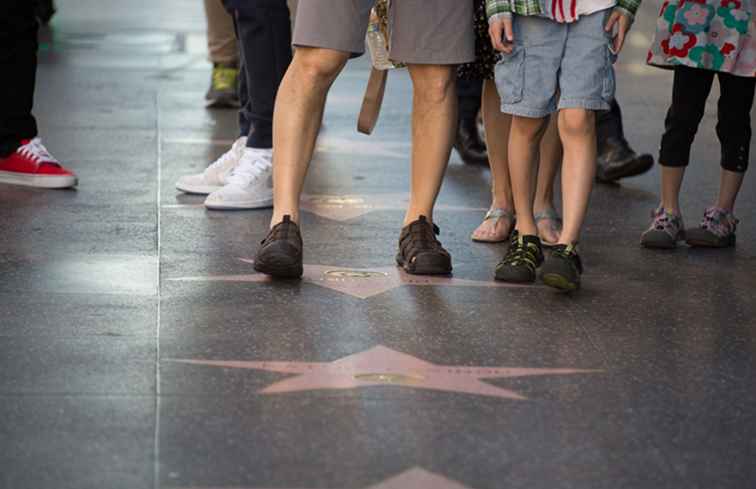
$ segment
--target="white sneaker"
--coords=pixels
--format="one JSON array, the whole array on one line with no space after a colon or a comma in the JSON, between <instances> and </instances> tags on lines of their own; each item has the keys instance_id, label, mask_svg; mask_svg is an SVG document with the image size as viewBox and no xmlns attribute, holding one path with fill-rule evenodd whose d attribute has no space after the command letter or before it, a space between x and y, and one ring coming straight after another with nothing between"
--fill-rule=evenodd
<instances>
[{"instance_id":1,"label":"white sneaker","mask_svg":"<svg viewBox=\"0 0 756 489\"><path fill-rule=\"evenodd\" d=\"M227 179L230 173L238 164L246 145L247 137L241 137L235 141L230 150L229 150L221 156L200 174L185 176L181 177L175 185L178 190L186 193L206 195L220 189L227 183Z\"/></svg>"},{"instance_id":2,"label":"white sneaker","mask_svg":"<svg viewBox=\"0 0 756 489\"><path fill-rule=\"evenodd\" d=\"M205 201L205 208L219 210L244 209L255 209L271 207L273 202L272 167L272 159L273 153L272 149L245 148L238 165L232 170L227 178L227 184L220 189L210 194Z\"/></svg>"}]
</instances>

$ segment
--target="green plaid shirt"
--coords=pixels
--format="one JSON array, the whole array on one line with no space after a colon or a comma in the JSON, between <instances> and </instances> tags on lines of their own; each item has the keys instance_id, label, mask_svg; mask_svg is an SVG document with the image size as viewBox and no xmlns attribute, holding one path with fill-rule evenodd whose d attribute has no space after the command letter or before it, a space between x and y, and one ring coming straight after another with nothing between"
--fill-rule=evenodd
<instances>
[{"instance_id":1,"label":"green plaid shirt","mask_svg":"<svg viewBox=\"0 0 756 489\"><path fill-rule=\"evenodd\" d=\"M513 14L527 16L536 16L544 13L541 7L541 0L486 0L486 10L489 21L505 16L510 16ZM642 0L618 0L615 9L619 10L630 17L633 20Z\"/></svg>"}]
</instances>

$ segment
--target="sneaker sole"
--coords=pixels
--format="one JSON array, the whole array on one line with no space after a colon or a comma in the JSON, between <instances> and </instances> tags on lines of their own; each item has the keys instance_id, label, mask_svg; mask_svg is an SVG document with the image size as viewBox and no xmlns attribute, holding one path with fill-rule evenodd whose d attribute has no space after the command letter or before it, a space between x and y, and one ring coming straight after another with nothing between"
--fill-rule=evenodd
<instances>
[{"instance_id":1,"label":"sneaker sole","mask_svg":"<svg viewBox=\"0 0 756 489\"><path fill-rule=\"evenodd\" d=\"M75 187L78 183L78 179L73 176L63 176L53 175L49 176L33 175L25 175L13 172L0 171L0 183L40 188L53 189L61 189Z\"/></svg>"},{"instance_id":2,"label":"sneaker sole","mask_svg":"<svg viewBox=\"0 0 756 489\"><path fill-rule=\"evenodd\" d=\"M195 195L208 195L222 188L222 186L210 186L212 185L203 186L183 185L178 182L175 186L176 189L184 193Z\"/></svg>"},{"instance_id":3,"label":"sneaker sole","mask_svg":"<svg viewBox=\"0 0 756 489\"><path fill-rule=\"evenodd\" d=\"M207 209L212 210L249 210L269 208L273 207L273 199L267 199L262 201L245 202L237 203L228 203L216 204L205 202L204 204Z\"/></svg>"},{"instance_id":4,"label":"sneaker sole","mask_svg":"<svg viewBox=\"0 0 756 489\"><path fill-rule=\"evenodd\" d=\"M689 239L685 241L689 246L693 247L712 248L724 248L733 247L735 244L735 239L728 240L724 242L713 242L702 240L693 239Z\"/></svg>"},{"instance_id":5,"label":"sneaker sole","mask_svg":"<svg viewBox=\"0 0 756 489\"><path fill-rule=\"evenodd\" d=\"M302 277L303 273L303 268L302 264L292 264L289 256L277 256L273 255L264 261L256 261L253 267L255 271L277 278L290 279L298 279Z\"/></svg>"},{"instance_id":6,"label":"sneaker sole","mask_svg":"<svg viewBox=\"0 0 756 489\"><path fill-rule=\"evenodd\" d=\"M452 266L435 266L431 265L427 266L419 266L411 267L405 263L403 259L397 257L396 260L397 265L403 269L407 273L413 275L452 275Z\"/></svg>"},{"instance_id":7,"label":"sneaker sole","mask_svg":"<svg viewBox=\"0 0 756 489\"><path fill-rule=\"evenodd\" d=\"M545 273L542 277L544 284L550 287L555 288L562 291L569 292L573 291L578 290L580 286L579 283L571 282L568 279L561 275L553 273Z\"/></svg>"}]
</instances>

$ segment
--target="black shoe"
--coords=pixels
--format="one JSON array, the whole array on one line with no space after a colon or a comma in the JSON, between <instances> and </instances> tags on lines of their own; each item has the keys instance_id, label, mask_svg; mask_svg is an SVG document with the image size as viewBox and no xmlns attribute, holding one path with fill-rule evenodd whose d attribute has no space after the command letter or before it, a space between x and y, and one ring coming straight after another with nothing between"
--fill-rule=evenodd
<instances>
[{"instance_id":1,"label":"black shoe","mask_svg":"<svg viewBox=\"0 0 756 489\"><path fill-rule=\"evenodd\" d=\"M56 11L53 0L37 0L35 10L35 14L39 21L42 26L47 25L50 21Z\"/></svg>"},{"instance_id":2,"label":"black shoe","mask_svg":"<svg viewBox=\"0 0 756 489\"><path fill-rule=\"evenodd\" d=\"M213 67L210 86L206 95L206 106L209 108L238 108L240 105L238 94L238 85L239 69L234 66L227 66L216 64Z\"/></svg>"},{"instance_id":3,"label":"black shoe","mask_svg":"<svg viewBox=\"0 0 756 489\"><path fill-rule=\"evenodd\" d=\"M254 269L258 272L280 278L300 278L303 273L303 244L299 228L296 223L291 220L290 215L285 215L282 222L273 227L258 249L254 262Z\"/></svg>"},{"instance_id":4,"label":"black shoe","mask_svg":"<svg viewBox=\"0 0 756 489\"><path fill-rule=\"evenodd\" d=\"M600 153L597 158L597 172L596 177L598 181L606 183L642 174L648 171L653 167L654 161L653 157L648 154L639 155L630 148L629 144L625 139L609 138L603 142Z\"/></svg>"},{"instance_id":5,"label":"black shoe","mask_svg":"<svg viewBox=\"0 0 756 489\"><path fill-rule=\"evenodd\" d=\"M457 151L464 162L468 164L483 165L488 165L488 155L486 146L480 136L476 119L465 120L467 119L461 119L458 124L454 147Z\"/></svg>"},{"instance_id":6,"label":"black shoe","mask_svg":"<svg viewBox=\"0 0 756 489\"><path fill-rule=\"evenodd\" d=\"M551 256L547 259L542 268L541 274L543 282L549 286L564 291L572 291L577 290L580 286L580 279L583 269L581 260L575 249L575 245L558 245L552 249Z\"/></svg>"},{"instance_id":7,"label":"black shoe","mask_svg":"<svg viewBox=\"0 0 756 489\"><path fill-rule=\"evenodd\" d=\"M452 272L451 256L443 247L436 237L440 232L437 226L430 223L424 215L417 220L404 227L401 232L399 242L399 249L395 260L407 273L419 275L446 275Z\"/></svg>"},{"instance_id":8,"label":"black shoe","mask_svg":"<svg viewBox=\"0 0 756 489\"><path fill-rule=\"evenodd\" d=\"M544 259L541 242L538 236L532 235L521 235L515 231L511 239L508 251L496 267L495 274L495 279L501 281L515 283L531 283L535 281L537 268L542 264Z\"/></svg>"}]
</instances>

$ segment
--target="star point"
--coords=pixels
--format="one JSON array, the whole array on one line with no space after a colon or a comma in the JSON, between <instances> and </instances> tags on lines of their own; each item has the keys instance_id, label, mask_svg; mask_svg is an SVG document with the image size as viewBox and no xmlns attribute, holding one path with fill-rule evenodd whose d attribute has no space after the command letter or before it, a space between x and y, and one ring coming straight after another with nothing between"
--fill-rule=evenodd
<instances>
[{"instance_id":1,"label":"star point","mask_svg":"<svg viewBox=\"0 0 756 489\"><path fill-rule=\"evenodd\" d=\"M235 369L248 369L290 374L291 376L263 388L260 394L275 394L321 390L346 390L376 386L395 386L521 400L526 400L525 396L508 389L484 382L483 379L495 379L536 376L588 374L601 372L597 370L554 368L515 368L472 366L451 366L434 364L402 352L380 345L363 351L330 362L238 361L225 361L194 359L165 359L169 362Z\"/></svg>"}]
</instances>

